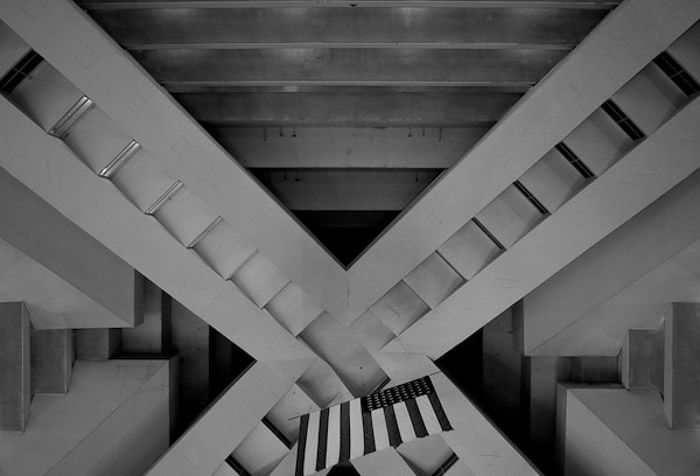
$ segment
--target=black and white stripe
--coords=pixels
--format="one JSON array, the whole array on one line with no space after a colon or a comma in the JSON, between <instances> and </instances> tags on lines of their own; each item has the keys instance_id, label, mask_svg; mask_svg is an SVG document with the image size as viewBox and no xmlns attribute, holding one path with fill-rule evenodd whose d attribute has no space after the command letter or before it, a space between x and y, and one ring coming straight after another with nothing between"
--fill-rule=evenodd
<instances>
[{"instance_id":1,"label":"black and white stripe","mask_svg":"<svg viewBox=\"0 0 700 476\"><path fill-rule=\"evenodd\" d=\"M405 442L452 429L444 409L429 377L425 377L398 386L316 412L301 416L295 475L300 476L309 475L339 463L390 447L396 447Z\"/></svg>"}]
</instances>

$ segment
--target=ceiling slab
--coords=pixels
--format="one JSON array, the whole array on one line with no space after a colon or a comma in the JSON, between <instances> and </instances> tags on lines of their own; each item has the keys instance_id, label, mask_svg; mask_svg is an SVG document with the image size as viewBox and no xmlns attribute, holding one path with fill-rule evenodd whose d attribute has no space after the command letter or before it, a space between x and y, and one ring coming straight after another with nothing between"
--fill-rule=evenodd
<instances>
[{"instance_id":1,"label":"ceiling slab","mask_svg":"<svg viewBox=\"0 0 700 476\"><path fill-rule=\"evenodd\" d=\"M129 49L148 49L167 48L171 45L204 46L231 49L256 47L265 48L293 45L317 44L326 47L348 46L358 48L379 46L398 47L409 45L430 45L451 48L471 48L489 45L509 47L520 45L535 45L542 48L569 48L580 41L602 18L607 12L606 8L581 10L553 8L502 8L456 9L447 7L427 8L413 8L390 7L380 9L346 8L327 9L321 8L253 8L239 9L183 8L173 1L167 9L98 9L91 15L115 40ZM197 25L191 29L185 25Z\"/></svg>"}]
</instances>

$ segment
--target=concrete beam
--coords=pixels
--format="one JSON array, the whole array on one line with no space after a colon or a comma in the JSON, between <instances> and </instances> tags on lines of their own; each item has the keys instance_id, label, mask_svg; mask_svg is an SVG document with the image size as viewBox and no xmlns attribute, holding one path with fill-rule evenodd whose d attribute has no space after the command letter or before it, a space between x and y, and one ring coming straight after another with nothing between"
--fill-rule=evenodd
<instances>
[{"instance_id":1,"label":"concrete beam","mask_svg":"<svg viewBox=\"0 0 700 476\"><path fill-rule=\"evenodd\" d=\"M697 138L700 134L700 100L695 99L644 141L640 143L624 157L535 228L434 309L385 347L385 351L424 352L432 358L437 358L459 343L525 295L533 290L600 240L660 197L700 167L700 157L696 154Z\"/></svg>"},{"instance_id":2,"label":"concrete beam","mask_svg":"<svg viewBox=\"0 0 700 476\"><path fill-rule=\"evenodd\" d=\"M326 309L334 315L344 315L347 296L347 281L342 267L256 184L182 109L178 104L93 22L72 1L62 0L47 3L33 2L28 6L23 0L13 0L0 3L0 18L6 23L87 96L94 100L105 113L160 163L167 175L180 179L190 191L217 211L246 241L246 245L256 247L292 280L300 285Z\"/></svg>"},{"instance_id":3,"label":"concrete beam","mask_svg":"<svg viewBox=\"0 0 700 476\"><path fill-rule=\"evenodd\" d=\"M49 290L45 296L32 295L31 289L20 290L27 296L30 307L35 303L46 307L41 310L55 315L49 322L36 322L34 327L85 327L100 326L120 327L138 325L143 319L140 305L142 278L133 268L76 225L72 223L9 173L0 168L0 201L3 205L0 209L0 238L65 282L68 287L76 288L73 292L83 295L81 301L88 299L95 302L69 306L58 297L48 303ZM38 287L43 279L35 272L27 269L27 284L35 277ZM55 281L54 276L47 276L44 280Z\"/></svg>"},{"instance_id":4,"label":"concrete beam","mask_svg":"<svg viewBox=\"0 0 700 476\"><path fill-rule=\"evenodd\" d=\"M610 234L524 298L525 326L525 354L530 355L618 355L620 343L629 328L658 328L668 302L692 300L696 296L700 277L688 272L687 267L690 263L700 263L700 223L695 218L694 210L700 207L700 171L696 171L666 194Z\"/></svg>"},{"instance_id":5,"label":"concrete beam","mask_svg":"<svg viewBox=\"0 0 700 476\"><path fill-rule=\"evenodd\" d=\"M700 18L700 4L694 1L680 0L664 3L648 0L623 3L609 16L505 117L461 161L358 260L349 271L351 293L348 317L354 319L436 249L469 220L569 134L588 116L688 28Z\"/></svg>"},{"instance_id":6,"label":"concrete beam","mask_svg":"<svg viewBox=\"0 0 700 476\"><path fill-rule=\"evenodd\" d=\"M7 141L0 143L0 166L129 264L136 266L142 274L162 289L167 290L173 297L256 359L261 361L290 358L306 358L312 356L299 342L271 317L259 309L235 286L221 277L194 253L183 246L157 222L137 209L112 183L99 177L88 168L63 144L45 133L5 99L0 98L0 116L4 125Z\"/></svg>"},{"instance_id":7,"label":"concrete beam","mask_svg":"<svg viewBox=\"0 0 700 476\"><path fill-rule=\"evenodd\" d=\"M259 423L266 414L291 387L299 375L291 375L283 377L262 363L256 363L239 378L170 448L165 454L146 474L150 476L189 476L195 474L207 475L214 473L219 466Z\"/></svg>"},{"instance_id":8,"label":"concrete beam","mask_svg":"<svg viewBox=\"0 0 700 476\"><path fill-rule=\"evenodd\" d=\"M524 457L443 373L430 375L436 392L439 396L445 412L454 430L442 433L441 436L464 464L476 475L488 475L495 474L507 476L516 476L535 475L539 474L529 461Z\"/></svg>"},{"instance_id":9,"label":"concrete beam","mask_svg":"<svg viewBox=\"0 0 700 476\"><path fill-rule=\"evenodd\" d=\"M199 121L213 125L275 126L338 127L482 127L490 127L523 95L518 92L492 92L487 89L480 92L425 92L423 87L421 92L396 92L388 87L381 91L373 92L344 91L334 92L287 92L225 93L221 92L177 93L174 97ZM271 129L270 136L279 135L277 130ZM415 130L416 136L422 131Z\"/></svg>"},{"instance_id":10,"label":"concrete beam","mask_svg":"<svg viewBox=\"0 0 700 476\"><path fill-rule=\"evenodd\" d=\"M305 127L283 127L280 135L280 128L230 127L211 127L211 133L245 168L436 168L441 169L450 167L470 149L486 131L489 127L451 128L356 128L334 127L321 128Z\"/></svg>"},{"instance_id":11,"label":"concrete beam","mask_svg":"<svg viewBox=\"0 0 700 476\"><path fill-rule=\"evenodd\" d=\"M79 0L78 4L85 8L96 9L143 9L171 7L176 6L194 8L239 8L262 7L268 8L289 7L341 7L356 6L374 8L380 8L396 6L433 7L448 6L458 8L480 8L485 6L509 8L515 6L528 7L526 6L560 8L605 9L612 8L618 4L619 0L491 0L485 1L475 0L353 0L350 4L345 0L325 0L321 3L316 0L141 0L137 3L132 1L116 0Z\"/></svg>"},{"instance_id":12,"label":"concrete beam","mask_svg":"<svg viewBox=\"0 0 700 476\"><path fill-rule=\"evenodd\" d=\"M23 431L29 415L31 396L30 333L30 326L28 314L22 302L2 302L0 306L0 430L9 431Z\"/></svg>"},{"instance_id":13,"label":"concrete beam","mask_svg":"<svg viewBox=\"0 0 700 476\"><path fill-rule=\"evenodd\" d=\"M334 49L308 48L265 50L235 50L174 48L166 50L132 50L133 57L159 82L168 87L187 85L193 86L270 85L359 85L408 86L412 85L457 86L533 85L566 55L566 50L525 48L513 49L450 50L402 49Z\"/></svg>"},{"instance_id":14,"label":"concrete beam","mask_svg":"<svg viewBox=\"0 0 700 476\"><path fill-rule=\"evenodd\" d=\"M546 8L499 8L457 9L446 7L428 8L385 8L378 10L355 8L330 9L316 8L251 8L241 9L221 8L217 9L195 8L182 9L178 2L171 2L168 9L90 9L92 4L87 4L89 13L115 40L128 49L144 49L167 48L177 45L189 47L242 48L267 48L284 46L318 44L325 48L341 45L352 47L401 47L407 45L425 45L434 48L472 48L487 45L501 45L508 48L517 45L567 48L579 42L607 12L606 8L582 10Z\"/></svg>"},{"instance_id":15,"label":"concrete beam","mask_svg":"<svg viewBox=\"0 0 700 476\"><path fill-rule=\"evenodd\" d=\"M348 170L270 169L255 169L253 174L278 197L280 201L291 210L320 211L401 211L407 206L440 174L442 170L400 170L378 169L363 170L353 169Z\"/></svg>"}]
</instances>

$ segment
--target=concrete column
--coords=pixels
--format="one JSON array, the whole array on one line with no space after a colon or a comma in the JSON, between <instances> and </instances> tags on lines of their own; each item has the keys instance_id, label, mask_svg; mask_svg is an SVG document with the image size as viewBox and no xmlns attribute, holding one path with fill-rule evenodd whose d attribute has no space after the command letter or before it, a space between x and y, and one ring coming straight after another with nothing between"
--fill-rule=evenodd
<instances>
[{"instance_id":1,"label":"concrete column","mask_svg":"<svg viewBox=\"0 0 700 476\"><path fill-rule=\"evenodd\" d=\"M700 428L700 345L700 303L673 303L665 319L664 409L669 423L672 429Z\"/></svg>"},{"instance_id":2,"label":"concrete column","mask_svg":"<svg viewBox=\"0 0 700 476\"><path fill-rule=\"evenodd\" d=\"M28 312L22 302L6 302L0 304L0 430L23 431L29 414L31 394L30 337L30 325Z\"/></svg>"},{"instance_id":3,"label":"concrete column","mask_svg":"<svg viewBox=\"0 0 700 476\"><path fill-rule=\"evenodd\" d=\"M664 368L664 329L630 329L624 339L619 358L620 377L622 385L629 390L663 390Z\"/></svg>"},{"instance_id":4,"label":"concrete column","mask_svg":"<svg viewBox=\"0 0 700 476\"><path fill-rule=\"evenodd\" d=\"M126 354L158 354L167 352L168 342L169 337L165 331L169 328L169 314L164 313L163 298L163 293L161 289L151 282L146 280L144 284L143 297L143 322L139 325L132 328L121 328L121 351Z\"/></svg>"},{"instance_id":5,"label":"concrete column","mask_svg":"<svg viewBox=\"0 0 700 476\"><path fill-rule=\"evenodd\" d=\"M33 393L59 393L64 394L69 391L73 363L75 358L75 354L73 346L73 331L69 329L54 329L50 330L31 330L31 385Z\"/></svg>"},{"instance_id":6,"label":"concrete column","mask_svg":"<svg viewBox=\"0 0 700 476\"><path fill-rule=\"evenodd\" d=\"M76 355L78 360L97 361L107 360L111 358L120 350L121 340L121 334L119 329L104 328L100 329L80 329L76 330Z\"/></svg>"}]
</instances>

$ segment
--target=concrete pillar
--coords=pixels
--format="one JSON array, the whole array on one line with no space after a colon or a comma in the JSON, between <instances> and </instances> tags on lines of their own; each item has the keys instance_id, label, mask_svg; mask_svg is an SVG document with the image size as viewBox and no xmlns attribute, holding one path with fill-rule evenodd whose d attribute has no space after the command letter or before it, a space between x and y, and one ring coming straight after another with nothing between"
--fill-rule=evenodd
<instances>
[{"instance_id":1,"label":"concrete pillar","mask_svg":"<svg viewBox=\"0 0 700 476\"><path fill-rule=\"evenodd\" d=\"M665 325L664 368L664 407L669 424L672 429L700 428L700 344L700 303L673 303L666 315Z\"/></svg>"},{"instance_id":2,"label":"concrete pillar","mask_svg":"<svg viewBox=\"0 0 700 476\"><path fill-rule=\"evenodd\" d=\"M104 328L102 329L80 329L76 330L76 355L78 360L101 361L110 359L120 350L121 338L121 334L119 329Z\"/></svg>"},{"instance_id":3,"label":"concrete pillar","mask_svg":"<svg viewBox=\"0 0 700 476\"><path fill-rule=\"evenodd\" d=\"M29 414L31 395L30 336L30 325L28 312L22 302L6 302L0 304L0 430L23 431Z\"/></svg>"},{"instance_id":4,"label":"concrete pillar","mask_svg":"<svg viewBox=\"0 0 700 476\"><path fill-rule=\"evenodd\" d=\"M64 394L69 391L73 363L75 359L75 354L73 346L73 331L69 329L54 329L50 330L31 330L31 385L33 393L59 393Z\"/></svg>"},{"instance_id":5,"label":"concrete pillar","mask_svg":"<svg viewBox=\"0 0 700 476\"><path fill-rule=\"evenodd\" d=\"M620 378L623 385L629 390L663 390L664 358L664 336L663 329L630 329L623 340L623 344L619 357Z\"/></svg>"},{"instance_id":6,"label":"concrete pillar","mask_svg":"<svg viewBox=\"0 0 700 476\"><path fill-rule=\"evenodd\" d=\"M121 328L121 352L128 354L156 354L167 353L169 348L169 337L170 317L168 309L164 305L164 293L159 287L145 279L143 295L143 322L139 325L132 328Z\"/></svg>"}]
</instances>

